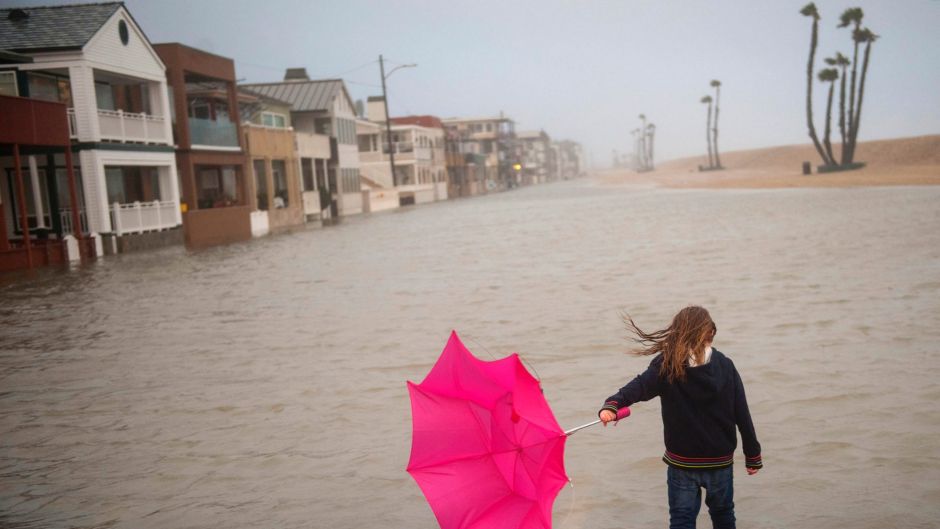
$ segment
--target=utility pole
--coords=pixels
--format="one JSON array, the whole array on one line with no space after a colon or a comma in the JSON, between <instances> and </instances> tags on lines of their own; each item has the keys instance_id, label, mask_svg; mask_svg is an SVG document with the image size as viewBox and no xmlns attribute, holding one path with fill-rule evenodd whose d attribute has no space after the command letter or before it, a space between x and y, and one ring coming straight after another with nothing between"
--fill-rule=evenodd
<instances>
[{"instance_id":1,"label":"utility pole","mask_svg":"<svg viewBox=\"0 0 940 529\"><path fill-rule=\"evenodd\" d=\"M384 63L383 56L380 54L379 60L380 64L380 72L382 80L383 102L386 126L387 144L389 152L391 174L393 186L398 187L398 181L395 169L394 158L394 150L392 142L392 137L390 120L389 115L389 105L386 88L386 77L384 69Z\"/></svg>"}]
</instances>

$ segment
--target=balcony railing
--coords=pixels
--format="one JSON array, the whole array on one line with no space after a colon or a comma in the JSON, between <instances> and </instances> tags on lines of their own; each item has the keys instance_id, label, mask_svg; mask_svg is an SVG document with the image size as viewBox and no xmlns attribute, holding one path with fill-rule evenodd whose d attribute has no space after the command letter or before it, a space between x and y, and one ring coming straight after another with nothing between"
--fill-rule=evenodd
<instances>
[{"instance_id":1,"label":"balcony railing","mask_svg":"<svg viewBox=\"0 0 940 529\"><path fill-rule=\"evenodd\" d=\"M414 151L414 144L411 142L393 142L392 145L395 154L410 153ZM388 155L389 151L389 147L387 143L383 143L383 153Z\"/></svg>"},{"instance_id":2,"label":"balcony railing","mask_svg":"<svg viewBox=\"0 0 940 529\"><path fill-rule=\"evenodd\" d=\"M70 208L59 208L59 216L63 234L74 234L72 223L72 214ZM87 233L88 231L87 217L84 207L79 212L79 218L81 225L81 233Z\"/></svg>"},{"instance_id":3,"label":"balcony railing","mask_svg":"<svg viewBox=\"0 0 940 529\"><path fill-rule=\"evenodd\" d=\"M116 202L112 205L111 212L112 229L118 235L170 228L177 225L176 213L178 206L176 202L156 200L152 202L137 202L122 204Z\"/></svg>"},{"instance_id":4,"label":"balcony railing","mask_svg":"<svg viewBox=\"0 0 940 529\"><path fill-rule=\"evenodd\" d=\"M167 141L163 117L150 115L143 113L127 113L121 110L104 110L98 109L101 139L126 142L163 143Z\"/></svg>"},{"instance_id":5,"label":"balcony railing","mask_svg":"<svg viewBox=\"0 0 940 529\"><path fill-rule=\"evenodd\" d=\"M235 148L239 147L237 131L237 127L235 123L228 121L218 121L189 117L189 124L192 145L196 145Z\"/></svg>"}]
</instances>

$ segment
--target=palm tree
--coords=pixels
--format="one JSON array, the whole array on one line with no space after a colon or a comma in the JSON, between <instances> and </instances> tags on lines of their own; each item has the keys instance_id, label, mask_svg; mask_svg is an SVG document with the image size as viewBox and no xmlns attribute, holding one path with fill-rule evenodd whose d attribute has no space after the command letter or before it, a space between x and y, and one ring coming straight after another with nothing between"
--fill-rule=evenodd
<instances>
[{"instance_id":1,"label":"palm tree","mask_svg":"<svg viewBox=\"0 0 940 529\"><path fill-rule=\"evenodd\" d=\"M720 92L721 82L718 80L712 80L710 86L714 87L716 91L715 100L714 121L713 119L712 139L713 149L715 160L715 168L721 168L721 165L718 146L718 122L719 112Z\"/></svg>"},{"instance_id":2,"label":"palm tree","mask_svg":"<svg viewBox=\"0 0 940 529\"><path fill-rule=\"evenodd\" d=\"M712 100L711 96L707 95L701 98L700 102L704 104L708 103L706 131L706 136L708 151L708 168L710 169L714 167L714 162L712 150L712 142L711 138L712 124L711 125L712 117Z\"/></svg>"},{"instance_id":3,"label":"palm tree","mask_svg":"<svg viewBox=\"0 0 940 529\"><path fill-rule=\"evenodd\" d=\"M839 77L839 71L834 68L822 69L818 74L819 81L831 83L828 95L824 136L824 145L830 160L834 160L830 138L831 128L831 113L835 82Z\"/></svg>"},{"instance_id":4,"label":"palm tree","mask_svg":"<svg viewBox=\"0 0 940 529\"><path fill-rule=\"evenodd\" d=\"M843 163L851 164L853 162L857 140L862 105L864 93L865 80L866 80L871 48L872 43L879 37L872 32L867 28L863 28L852 33L857 46L860 43L865 43L865 50L861 78L859 86L858 100L854 115L849 132L849 139L848 158Z\"/></svg>"},{"instance_id":5,"label":"palm tree","mask_svg":"<svg viewBox=\"0 0 940 529\"><path fill-rule=\"evenodd\" d=\"M846 142L846 123L845 106L847 67L850 63L847 57L838 52L835 57L825 59L826 63L831 66L836 66L841 68L840 85L839 118L839 124L843 151L845 150Z\"/></svg>"},{"instance_id":6,"label":"palm tree","mask_svg":"<svg viewBox=\"0 0 940 529\"><path fill-rule=\"evenodd\" d=\"M641 167L644 170L648 169L648 161L646 157L647 152L646 137L646 116L642 113L638 116L642 123L639 129L640 147Z\"/></svg>"},{"instance_id":7,"label":"palm tree","mask_svg":"<svg viewBox=\"0 0 940 529\"><path fill-rule=\"evenodd\" d=\"M810 136L817 151L822 158L825 164L829 165L833 162L828 159L826 153L820 143L813 123L812 112L812 94L814 63L816 49L818 42L818 26L819 16L818 11L814 3L810 2L800 10L801 15L812 17L813 21L809 58L807 68L807 96L806 100L807 118L807 122Z\"/></svg>"},{"instance_id":8,"label":"palm tree","mask_svg":"<svg viewBox=\"0 0 940 529\"><path fill-rule=\"evenodd\" d=\"M648 152L648 159L649 165L648 169L653 171L654 167L654 148L655 124L651 123L647 127L647 135L649 139Z\"/></svg>"},{"instance_id":9,"label":"palm tree","mask_svg":"<svg viewBox=\"0 0 940 529\"><path fill-rule=\"evenodd\" d=\"M848 131L854 130L855 116L855 101L858 55L859 46L860 42L854 38L855 33L861 29L861 22L864 16L863 10L858 7L846 9L840 17L840 22L837 27L842 28L854 24L853 35L853 40L855 40L852 64L852 71L849 94L848 117ZM843 148L841 161L843 165L851 163L851 148L847 149Z\"/></svg>"}]
</instances>

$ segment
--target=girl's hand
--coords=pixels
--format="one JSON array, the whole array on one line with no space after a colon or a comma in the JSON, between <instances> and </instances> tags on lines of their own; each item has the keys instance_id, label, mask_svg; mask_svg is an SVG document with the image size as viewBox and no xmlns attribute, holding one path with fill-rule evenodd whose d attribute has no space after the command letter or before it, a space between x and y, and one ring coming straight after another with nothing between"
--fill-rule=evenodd
<instances>
[{"instance_id":1,"label":"girl's hand","mask_svg":"<svg viewBox=\"0 0 940 529\"><path fill-rule=\"evenodd\" d=\"M604 410L600 412L599 417L605 427L606 427L607 423L616 420L616 414L609 410Z\"/></svg>"},{"instance_id":2,"label":"girl's hand","mask_svg":"<svg viewBox=\"0 0 940 529\"><path fill-rule=\"evenodd\" d=\"M749 475L753 475L757 474L760 469L761 468L746 468L747 474Z\"/></svg>"}]
</instances>

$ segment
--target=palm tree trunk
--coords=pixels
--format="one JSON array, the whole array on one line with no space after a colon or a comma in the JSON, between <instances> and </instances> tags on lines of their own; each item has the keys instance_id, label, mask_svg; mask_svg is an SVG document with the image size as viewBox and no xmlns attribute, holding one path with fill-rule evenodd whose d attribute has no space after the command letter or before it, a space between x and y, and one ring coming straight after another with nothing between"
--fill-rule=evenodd
<instances>
[{"instance_id":1,"label":"palm tree trunk","mask_svg":"<svg viewBox=\"0 0 940 529\"><path fill-rule=\"evenodd\" d=\"M654 167L654 159L653 155L654 151L654 131L651 130L648 135L649 137L649 144L648 149L649 154L648 156L649 164L649 168L651 171Z\"/></svg>"},{"instance_id":2,"label":"palm tree trunk","mask_svg":"<svg viewBox=\"0 0 940 529\"><path fill-rule=\"evenodd\" d=\"M824 145L827 153L830 159L834 160L830 138L831 130L831 113L834 91L834 82L830 82L830 88L828 96L826 115L826 121L824 133Z\"/></svg>"},{"instance_id":3,"label":"palm tree trunk","mask_svg":"<svg viewBox=\"0 0 940 529\"><path fill-rule=\"evenodd\" d=\"M707 112L706 137L708 149L708 167L713 168L714 166L712 144L711 135L712 124L711 126L712 118L712 104L713 103L709 102Z\"/></svg>"},{"instance_id":4,"label":"palm tree trunk","mask_svg":"<svg viewBox=\"0 0 940 529\"><path fill-rule=\"evenodd\" d=\"M846 130L845 99L846 91L845 93L846 85L846 67L842 66L842 73L840 81L840 103L839 122L841 138L841 158L844 159L847 145Z\"/></svg>"},{"instance_id":5,"label":"palm tree trunk","mask_svg":"<svg viewBox=\"0 0 940 529\"><path fill-rule=\"evenodd\" d=\"M870 39L866 45L864 56L864 60L859 88L859 93L858 102L852 126L850 130L849 147L849 155L847 163L852 163L854 160L855 150L857 141L864 90L865 83L869 61L871 45Z\"/></svg>"},{"instance_id":6,"label":"palm tree trunk","mask_svg":"<svg viewBox=\"0 0 940 529\"><path fill-rule=\"evenodd\" d=\"M713 149L715 160L715 168L721 168L721 165L718 147L718 124L719 110L720 90L720 86L716 86L715 111L712 132L712 137Z\"/></svg>"},{"instance_id":7,"label":"palm tree trunk","mask_svg":"<svg viewBox=\"0 0 940 529\"><path fill-rule=\"evenodd\" d=\"M849 94L848 119L849 141L848 149L843 149L842 160L842 164L844 165L852 162L851 141L851 132L855 127L856 115L855 100L857 65L859 44L856 40L854 47L852 66L852 71ZM859 31L860 23L856 23L855 31Z\"/></svg>"},{"instance_id":8,"label":"palm tree trunk","mask_svg":"<svg viewBox=\"0 0 940 529\"><path fill-rule=\"evenodd\" d=\"M811 46L807 68L807 96L806 100L807 122L810 136L817 151L823 160L825 164L831 164L827 157L826 153L820 143L814 126L812 114L812 98L813 76L814 62L815 54L818 42L818 20L814 18L812 29Z\"/></svg>"}]
</instances>

